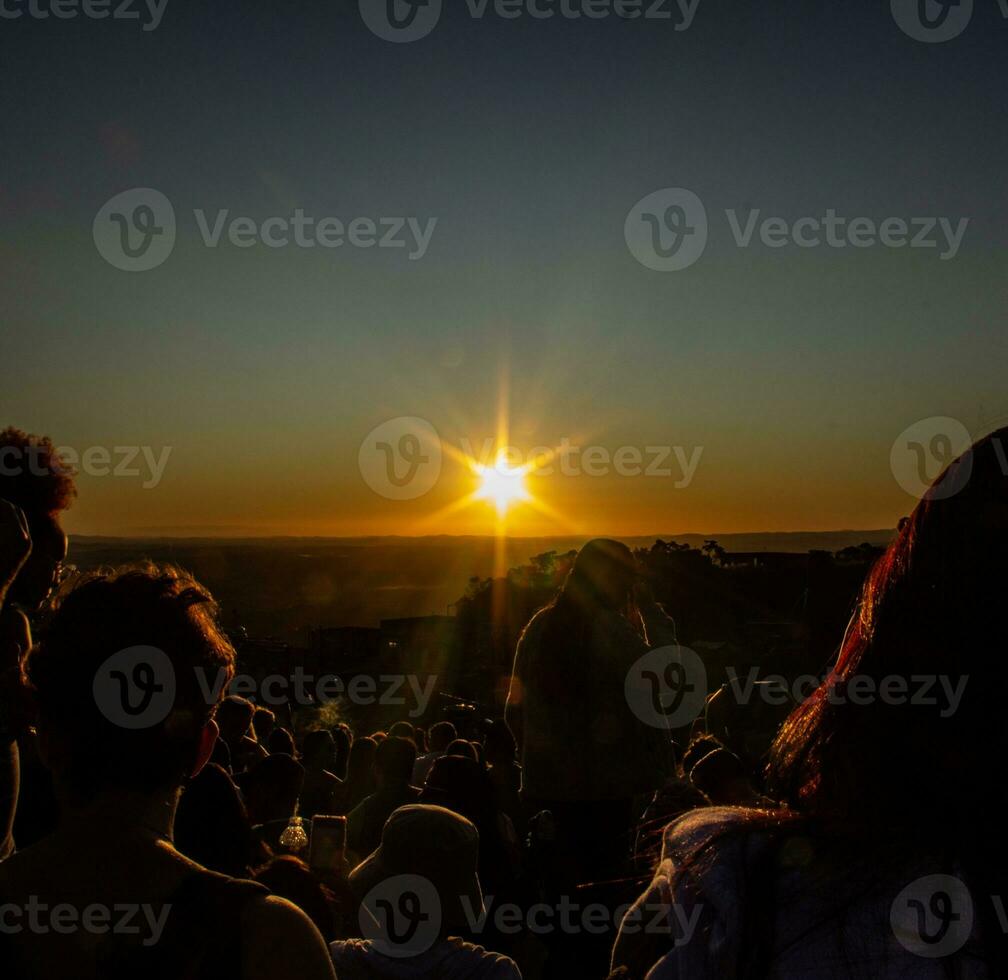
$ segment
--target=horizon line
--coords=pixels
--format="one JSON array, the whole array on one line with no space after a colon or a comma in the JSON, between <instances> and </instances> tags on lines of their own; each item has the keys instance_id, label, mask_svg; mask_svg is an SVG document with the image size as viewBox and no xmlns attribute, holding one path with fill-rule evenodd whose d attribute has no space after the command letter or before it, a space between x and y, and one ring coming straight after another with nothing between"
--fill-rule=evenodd
<instances>
[{"instance_id":1,"label":"horizon line","mask_svg":"<svg viewBox=\"0 0 1008 980\"><path fill-rule=\"evenodd\" d=\"M225 541L230 540L294 541L305 540L334 540L345 541L390 540L416 541L450 539L455 540L499 540L492 534L454 534L446 533L421 535L399 534L306 534L216 533L167 530L144 530L120 534L95 534L69 533L69 539L114 540L160 539ZM878 528L835 528L820 530L769 530L706 532L692 531L668 532L564 534L506 535L512 541L555 539L560 540L590 540L594 538L630 539L651 538L658 540L674 540L678 538L693 537L717 540L722 537L803 535L814 536L845 534L894 534L897 527Z\"/></svg>"}]
</instances>

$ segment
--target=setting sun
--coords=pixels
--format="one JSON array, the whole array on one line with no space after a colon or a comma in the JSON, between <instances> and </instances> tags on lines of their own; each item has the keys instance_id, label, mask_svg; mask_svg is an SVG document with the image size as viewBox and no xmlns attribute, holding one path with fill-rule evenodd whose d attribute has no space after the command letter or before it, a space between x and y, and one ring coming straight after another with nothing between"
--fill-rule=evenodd
<instances>
[{"instance_id":1,"label":"setting sun","mask_svg":"<svg viewBox=\"0 0 1008 980\"><path fill-rule=\"evenodd\" d=\"M526 467L510 467L504 455L500 454L492 467L476 464L474 468L481 482L475 494L478 499L487 500L495 505L499 515L504 515L513 503L528 500L530 495L525 483Z\"/></svg>"}]
</instances>

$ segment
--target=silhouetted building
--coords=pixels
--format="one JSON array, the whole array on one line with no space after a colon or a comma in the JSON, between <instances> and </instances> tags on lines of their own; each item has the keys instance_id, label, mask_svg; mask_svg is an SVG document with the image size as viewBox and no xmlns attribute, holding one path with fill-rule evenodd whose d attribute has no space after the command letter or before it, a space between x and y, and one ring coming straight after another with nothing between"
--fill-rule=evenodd
<instances>
[{"instance_id":1,"label":"silhouetted building","mask_svg":"<svg viewBox=\"0 0 1008 980\"><path fill-rule=\"evenodd\" d=\"M310 633L310 645L326 668L337 672L344 669L349 665L365 664L377 660L381 650L381 630L373 627L339 626L314 629Z\"/></svg>"}]
</instances>

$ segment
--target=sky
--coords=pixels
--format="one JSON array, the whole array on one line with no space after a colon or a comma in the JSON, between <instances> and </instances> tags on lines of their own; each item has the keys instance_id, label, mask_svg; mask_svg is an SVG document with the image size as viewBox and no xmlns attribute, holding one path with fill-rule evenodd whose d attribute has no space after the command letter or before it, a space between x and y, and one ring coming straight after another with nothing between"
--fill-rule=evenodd
<instances>
[{"instance_id":1,"label":"sky","mask_svg":"<svg viewBox=\"0 0 1008 980\"><path fill-rule=\"evenodd\" d=\"M972 16L944 43L906 20L917 4L781 4L698 0L688 27L674 3L667 19L602 16L564 17L558 0L553 18L471 13L476 1L446 3L426 37L396 44L372 29L383 3L167 2L155 13L136 0L137 19L76 16L38 18L23 0L4 0L0 42L6 84L0 90L0 328L5 349L0 421L48 436L80 457L79 498L64 523L75 534L483 534L629 534L889 528L916 503L910 444L928 445L950 425L975 437L1008 422L1006 295L1008 291L1008 133L1004 111L1008 4L978 0L951 13ZM501 517L490 503L466 499L478 483L469 462L491 439L510 445L516 467L538 447L578 447L580 462L525 477L531 497ZM831 214L847 220L831 241L821 223Z\"/></svg>"}]
</instances>

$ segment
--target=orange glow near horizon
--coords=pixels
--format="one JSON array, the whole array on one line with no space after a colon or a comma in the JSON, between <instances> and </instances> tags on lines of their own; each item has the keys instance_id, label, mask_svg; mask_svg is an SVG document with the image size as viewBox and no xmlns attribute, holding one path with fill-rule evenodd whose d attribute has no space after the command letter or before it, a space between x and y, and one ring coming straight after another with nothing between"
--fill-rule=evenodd
<instances>
[{"instance_id":1,"label":"orange glow near horizon","mask_svg":"<svg viewBox=\"0 0 1008 980\"><path fill-rule=\"evenodd\" d=\"M914 505L890 473L891 434L883 427L866 447L847 434L788 443L771 431L754 433L741 448L722 423L689 416L638 427L604 405L561 409L576 425L558 421L557 395L528 370L510 375L506 353L481 376L482 389L431 414L439 433L442 469L434 486L415 499L391 501L368 485L356 469L357 429L337 432L327 454L318 456L319 437L277 441L264 463L262 442L250 435L234 440L234 451L221 455L213 441L186 442L170 431L152 440L152 456L169 462L163 473L138 467L141 479L110 479L82 472L79 496L63 523L72 535L177 537L366 536L484 536L497 538L501 557L496 572L505 573L504 544L517 538L662 537L879 528L893 527ZM118 436L73 433L64 445L113 445L128 441ZM635 473L620 472L616 465L625 446L637 454ZM795 454L815 462L796 479L792 473ZM318 463L307 472L305 458Z\"/></svg>"}]
</instances>

